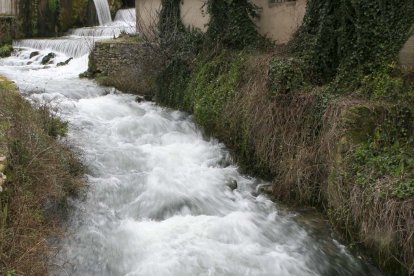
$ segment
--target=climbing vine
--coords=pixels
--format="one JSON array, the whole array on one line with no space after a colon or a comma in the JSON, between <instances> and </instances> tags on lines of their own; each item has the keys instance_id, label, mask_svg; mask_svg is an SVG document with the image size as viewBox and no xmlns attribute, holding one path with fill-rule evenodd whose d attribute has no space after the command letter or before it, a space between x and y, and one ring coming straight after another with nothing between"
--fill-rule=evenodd
<instances>
[{"instance_id":1,"label":"climbing vine","mask_svg":"<svg viewBox=\"0 0 414 276\"><path fill-rule=\"evenodd\" d=\"M210 0L206 3L207 7L207 12L210 16L210 21L208 25L207 37L209 38L210 42L222 44L223 46L234 49L239 49L247 47L257 46L265 42L264 38L258 33L254 20L259 17L259 8L248 0Z\"/></svg>"},{"instance_id":2,"label":"climbing vine","mask_svg":"<svg viewBox=\"0 0 414 276\"><path fill-rule=\"evenodd\" d=\"M180 11L181 0L162 0L162 7L159 14L159 19L158 28L159 32L160 40L168 43L171 37L175 36L178 33L183 32L185 28L181 20L181 9Z\"/></svg>"},{"instance_id":3,"label":"climbing vine","mask_svg":"<svg viewBox=\"0 0 414 276\"><path fill-rule=\"evenodd\" d=\"M351 78L370 74L387 65L394 59L410 34L410 30L414 23L414 2L410 0L393 1L389 0L309 0L304 22L292 44L295 53L305 60L309 70L312 82L318 84L326 83L339 76Z\"/></svg>"}]
</instances>

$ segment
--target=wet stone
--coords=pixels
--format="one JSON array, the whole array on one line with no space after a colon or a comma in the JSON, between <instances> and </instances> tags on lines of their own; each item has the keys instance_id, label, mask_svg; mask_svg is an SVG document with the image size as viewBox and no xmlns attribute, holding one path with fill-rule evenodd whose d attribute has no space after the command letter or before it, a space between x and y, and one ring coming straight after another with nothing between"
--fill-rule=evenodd
<instances>
[{"instance_id":1,"label":"wet stone","mask_svg":"<svg viewBox=\"0 0 414 276\"><path fill-rule=\"evenodd\" d=\"M52 53L47 54L49 55L44 56L41 62L42 65L45 65L50 63L53 59L54 58L56 57L56 54Z\"/></svg>"},{"instance_id":2,"label":"wet stone","mask_svg":"<svg viewBox=\"0 0 414 276\"><path fill-rule=\"evenodd\" d=\"M73 58L72 57L63 62L59 62L57 65L57 67L63 66L69 64L69 63Z\"/></svg>"},{"instance_id":3,"label":"wet stone","mask_svg":"<svg viewBox=\"0 0 414 276\"><path fill-rule=\"evenodd\" d=\"M238 188L238 184L236 180L232 180L226 185L232 190L236 190Z\"/></svg>"},{"instance_id":4,"label":"wet stone","mask_svg":"<svg viewBox=\"0 0 414 276\"><path fill-rule=\"evenodd\" d=\"M39 52L37 51L35 51L30 54L30 59L34 57L39 55Z\"/></svg>"}]
</instances>

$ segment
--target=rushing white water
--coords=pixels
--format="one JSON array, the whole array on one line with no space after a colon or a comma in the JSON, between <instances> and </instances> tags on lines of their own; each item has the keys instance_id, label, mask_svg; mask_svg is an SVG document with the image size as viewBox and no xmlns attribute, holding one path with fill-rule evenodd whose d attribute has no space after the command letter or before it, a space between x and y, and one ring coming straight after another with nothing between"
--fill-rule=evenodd
<instances>
[{"instance_id":1,"label":"rushing white water","mask_svg":"<svg viewBox=\"0 0 414 276\"><path fill-rule=\"evenodd\" d=\"M93 0L95 5L98 17L99 23L100 25L104 25L108 24L112 22L111 14L108 2L108 0Z\"/></svg>"},{"instance_id":2,"label":"rushing white water","mask_svg":"<svg viewBox=\"0 0 414 276\"><path fill-rule=\"evenodd\" d=\"M284 211L265 197L256 195L256 186L265 184L257 179L240 174L237 167L233 164L225 147L215 139L206 138L193 122L191 117L184 113L158 107L151 102L137 103L134 96L116 93L111 89L101 87L92 81L78 79L77 75L85 70L87 65L87 55L71 61L68 66L56 67L57 62L65 60L69 57L59 53L51 65L44 67L38 62L46 52L40 47L39 55L29 57L35 49L24 49L11 57L0 61L0 73L16 81L27 97L34 102L50 102L59 106L62 117L70 123L68 142L81 151L89 171L87 177L89 184L85 198L74 200L66 238L59 243L60 251L56 259L51 262L52 275L178 275L369 275L366 265L348 253L345 247L336 242L324 226L310 227L311 220L293 212ZM228 184L236 182L237 189L231 190ZM315 229L325 229L321 234Z\"/></svg>"},{"instance_id":3,"label":"rushing white water","mask_svg":"<svg viewBox=\"0 0 414 276\"><path fill-rule=\"evenodd\" d=\"M136 12L135 8L129 8L131 9L126 9L120 10L118 11L115 17L115 21L133 22L136 22Z\"/></svg>"}]
</instances>

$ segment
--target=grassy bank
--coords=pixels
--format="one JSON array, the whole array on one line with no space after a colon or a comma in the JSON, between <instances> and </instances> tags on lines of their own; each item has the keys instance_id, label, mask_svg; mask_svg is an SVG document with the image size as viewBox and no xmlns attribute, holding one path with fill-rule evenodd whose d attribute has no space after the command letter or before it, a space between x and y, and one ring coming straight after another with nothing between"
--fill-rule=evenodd
<instances>
[{"instance_id":1,"label":"grassy bank","mask_svg":"<svg viewBox=\"0 0 414 276\"><path fill-rule=\"evenodd\" d=\"M33 108L19 93L15 85L9 81L0 77L0 157L6 157L2 164L2 168L7 178L0 193L0 273L9 273L19 275L46 275L48 258L54 253L47 240L62 233L59 225L65 212L67 198L75 194L83 185L83 169L74 153L66 146L58 141L58 138L64 136L67 130L67 124L61 121L56 117L45 107Z\"/></svg>"}]
</instances>

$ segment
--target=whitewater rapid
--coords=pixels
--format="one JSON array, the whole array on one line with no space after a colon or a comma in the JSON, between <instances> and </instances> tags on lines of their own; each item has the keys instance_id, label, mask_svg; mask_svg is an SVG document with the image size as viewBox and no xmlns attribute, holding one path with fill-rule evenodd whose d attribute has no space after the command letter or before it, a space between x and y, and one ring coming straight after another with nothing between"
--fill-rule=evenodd
<instances>
[{"instance_id":1,"label":"whitewater rapid","mask_svg":"<svg viewBox=\"0 0 414 276\"><path fill-rule=\"evenodd\" d=\"M67 51L57 52L57 57L47 66L39 64L51 48L23 48L11 57L0 61L0 73L15 81L25 96L32 102L46 102L58 108L60 117L69 122L69 132L67 141L79 152L88 168L86 196L73 200L66 235L58 244L59 252L50 263L51 275L178 275L370 275L371 271L366 264L350 254L347 249L333 238L329 230L318 233L306 217L278 206L263 195L257 195L257 187L268 183L240 173L225 146L214 138L206 137L188 114L160 107L150 102L135 102L135 96L119 93L115 89L98 86L94 81L79 79L78 75L87 69L87 55L77 57L65 66L57 67L57 63L68 59ZM40 49L39 56L29 56ZM231 188L237 182L237 189Z\"/></svg>"}]
</instances>

